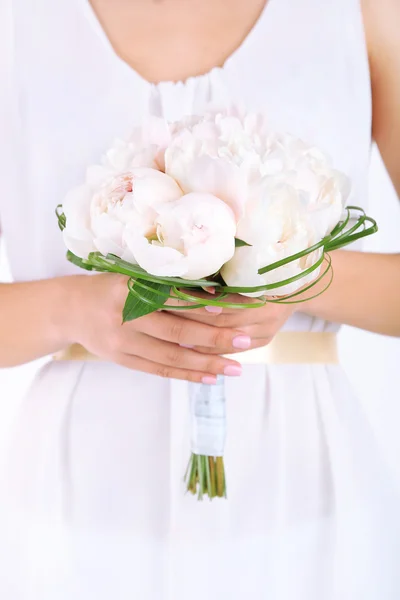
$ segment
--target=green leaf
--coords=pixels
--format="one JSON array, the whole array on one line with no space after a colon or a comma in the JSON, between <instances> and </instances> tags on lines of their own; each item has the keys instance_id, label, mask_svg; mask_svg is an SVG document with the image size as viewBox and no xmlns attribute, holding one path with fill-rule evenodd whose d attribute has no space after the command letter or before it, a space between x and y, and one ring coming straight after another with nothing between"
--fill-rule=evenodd
<instances>
[{"instance_id":1,"label":"green leaf","mask_svg":"<svg viewBox=\"0 0 400 600\"><path fill-rule=\"evenodd\" d=\"M123 321L124 323L141 317L156 311L164 305L169 295L169 286L152 282L148 282L145 288L142 286L134 285L129 287L129 291L123 311Z\"/></svg>"},{"instance_id":2,"label":"green leaf","mask_svg":"<svg viewBox=\"0 0 400 600\"><path fill-rule=\"evenodd\" d=\"M240 238L235 238L235 246L236 248L246 246L251 246L251 244L249 244L243 240L239 239Z\"/></svg>"}]
</instances>

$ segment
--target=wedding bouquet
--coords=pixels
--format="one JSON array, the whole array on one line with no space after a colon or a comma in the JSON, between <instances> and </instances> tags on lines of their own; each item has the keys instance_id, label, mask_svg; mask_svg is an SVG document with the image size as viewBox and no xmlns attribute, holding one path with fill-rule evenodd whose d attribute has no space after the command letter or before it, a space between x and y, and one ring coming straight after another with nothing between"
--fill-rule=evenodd
<instances>
[{"instance_id":1,"label":"wedding bouquet","mask_svg":"<svg viewBox=\"0 0 400 600\"><path fill-rule=\"evenodd\" d=\"M173 124L154 117L136 130L128 140L115 142L105 155L101 165L88 167L85 183L70 192L57 208L58 221L63 234L69 260L83 269L121 273L129 277L127 297L123 313L124 323L158 310L178 310L211 306L235 308L257 308L268 302L301 302L310 298L307 292L323 278L325 290L333 276L328 253L376 231L376 223L359 208L345 205L350 191L348 178L333 168L322 151L290 135L269 131L267 122L261 115L240 113L232 110L187 117ZM186 476L187 489L201 497L226 496L223 456L225 433L225 403L223 378L219 378L216 387L191 383L190 396L192 454ZM235 302L230 294L248 295L252 299Z\"/></svg>"}]
</instances>

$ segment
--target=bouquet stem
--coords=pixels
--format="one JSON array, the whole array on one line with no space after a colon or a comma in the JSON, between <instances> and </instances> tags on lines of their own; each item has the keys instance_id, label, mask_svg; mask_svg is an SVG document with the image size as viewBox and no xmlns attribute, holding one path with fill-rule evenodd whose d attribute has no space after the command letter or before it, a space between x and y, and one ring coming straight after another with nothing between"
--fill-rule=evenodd
<instances>
[{"instance_id":1,"label":"bouquet stem","mask_svg":"<svg viewBox=\"0 0 400 600\"><path fill-rule=\"evenodd\" d=\"M188 491L194 495L197 495L199 500L203 499L203 496L207 496L211 499L217 497L222 497L226 498L226 484L224 462L223 457L215 457L196 454L192 453L189 462L185 476L185 480Z\"/></svg>"},{"instance_id":2,"label":"bouquet stem","mask_svg":"<svg viewBox=\"0 0 400 600\"><path fill-rule=\"evenodd\" d=\"M226 432L226 407L224 377L219 375L215 386L193 383L189 385L189 398L191 422L191 455L184 479L186 483L187 490L201 500L205 495L211 499L217 497L226 497L226 481L223 455L224 451Z\"/></svg>"}]
</instances>

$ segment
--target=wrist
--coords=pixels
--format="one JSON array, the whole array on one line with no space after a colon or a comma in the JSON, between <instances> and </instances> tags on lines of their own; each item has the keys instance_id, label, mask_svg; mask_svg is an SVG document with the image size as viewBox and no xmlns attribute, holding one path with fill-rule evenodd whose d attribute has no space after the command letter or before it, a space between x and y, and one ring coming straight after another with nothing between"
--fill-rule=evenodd
<instances>
[{"instance_id":1,"label":"wrist","mask_svg":"<svg viewBox=\"0 0 400 600\"><path fill-rule=\"evenodd\" d=\"M50 323L50 334L53 345L60 349L78 341L76 336L79 329L79 319L82 308L82 292L83 286L86 282L86 276L82 275L76 275L57 278L52 281L53 287L51 297L52 307Z\"/></svg>"},{"instance_id":2,"label":"wrist","mask_svg":"<svg viewBox=\"0 0 400 600\"><path fill-rule=\"evenodd\" d=\"M324 262L317 276L317 279L322 276L322 278L306 292L304 294L304 298L310 298L298 305L297 310L313 316L320 316L323 314L326 303L326 296L333 280L333 267L323 275L324 271L326 271L326 265ZM331 256L332 262L333 264L333 256ZM338 251L334 252L337 256Z\"/></svg>"},{"instance_id":3,"label":"wrist","mask_svg":"<svg viewBox=\"0 0 400 600\"><path fill-rule=\"evenodd\" d=\"M312 314L314 310L318 310L324 302L324 293L329 282L328 275L325 275L321 280L316 283L309 289L298 296L297 297L298 302L294 303L293 306L294 312L299 312L303 313ZM308 287L309 283L304 287Z\"/></svg>"}]
</instances>

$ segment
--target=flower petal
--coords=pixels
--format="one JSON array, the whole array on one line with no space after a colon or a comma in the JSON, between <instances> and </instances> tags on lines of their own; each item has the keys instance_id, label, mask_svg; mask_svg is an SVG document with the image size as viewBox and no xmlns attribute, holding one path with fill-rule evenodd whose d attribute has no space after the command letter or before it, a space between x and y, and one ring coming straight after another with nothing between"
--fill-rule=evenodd
<instances>
[{"instance_id":1,"label":"flower petal","mask_svg":"<svg viewBox=\"0 0 400 600\"><path fill-rule=\"evenodd\" d=\"M167 149L166 156L166 173L173 177L185 192L209 193L221 199L232 209L238 220L243 213L247 197L247 171L222 158L215 158L208 156L200 156L188 162L181 160L178 152L175 158Z\"/></svg>"},{"instance_id":2,"label":"flower petal","mask_svg":"<svg viewBox=\"0 0 400 600\"><path fill-rule=\"evenodd\" d=\"M234 237L233 236L226 240L221 240L215 239L204 245L200 244L192 247L188 250L187 257L187 271L183 278L186 279L196 280L205 278L215 274L220 270L221 266L233 256L235 249ZM221 245L224 249L224 253L221 252Z\"/></svg>"},{"instance_id":3,"label":"flower petal","mask_svg":"<svg viewBox=\"0 0 400 600\"><path fill-rule=\"evenodd\" d=\"M179 251L186 257L187 265L187 273L185 277L191 279L198 279L209 276L217 272L233 255L235 248L235 242L236 224L233 212L228 205L218 198L210 194L200 193L189 193L170 205L165 205L161 211L157 221L158 225L158 233L163 244Z\"/></svg>"},{"instance_id":4,"label":"flower petal","mask_svg":"<svg viewBox=\"0 0 400 600\"><path fill-rule=\"evenodd\" d=\"M113 170L102 165L92 165L87 168L86 173L86 183L93 188L99 187L109 179L114 174Z\"/></svg>"},{"instance_id":5,"label":"flower petal","mask_svg":"<svg viewBox=\"0 0 400 600\"><path fill-rule=\"evenodd\" d=\"M63 203L63 210L66 217L66 227L63 232L64 242L69 250L81 258L86 258L89 253L96 250L93 244L93 237L90 230L90 205L92 194L91 186L83 185L72 190L67 194Z\"/></svg>"},{"instance_id":6,"label":"flower petal","mask_svg":"<svg viewBox=\"0 0 400 600\"><path fill-rule=\"evenodd\" d=\"M185 258L182 253L174 249L157 245L150 242L144 237L138 235L127 228L124 235L124 240L128 247L137 262L144 270L153 275L160 276L170 276L181 277L187 272L187 268Z\"/></svg>"},{"instance_id":7,"label":"flower petal","mask_svg":"<svg viewBox=\"0 0 400 600\"><path fill-rule=\"evenodd\" d=\"M161 148L166 148L171 139L171 131L168 123L164 118L153 116L149 116L143 125L142 132L142 141L144 146L148 145L157 146Z\"/></svg>"},{"instance_id":8,"label":"flower petal","mask_svg":"<svg viewBox=\"0 0 400 600\"><path fill-rule=\"evenodd\" d=\"M87 239L81 239L75 238L71 235L69 233L67 229L64 229L63 236L64 242L66 246L72 253L81 258L86 259L91 252L95 252L96 248L90 235Z\"/></svg>"},{"instance_id":9,"label":"flower petal","mask_svg":"<svg viewBox=\"0 0 400 600\"><path fill-rule=\"evenodd\" d=\"M90 208L93 192L91 186L84 184L77 187L68 192L63 202L63 211L67 219L67 224L69 227L86 228L90 228Z\"/></svg>"},{"instance_id":10,"label":"flower petal","mask_svg":"<svg viewBox=\"0 0 400 600\"><path fill-rule=\"evenodd\" d=\"M103 256L107 256L107 254L112 254L121 258L124 254L124 249L119 245L115 243L112 239L106 238L95 238L94 243L96 250L100 252Z\"/></svg>"},{"instance_id":11,"label":"flower petal","mask_svg":"<svg viewBox=\"0 0 400 600\"><path fill-rule=\"evenodd\" d=\"M258 274L259 255L256 249L248 246L236 248L233 258L222 267L221 274L226 284L232 287L256 287L264 285L264 277ZM265 295L265 291L243 294L244 295L254 297Z\"/></svg>"}]
</instances>

